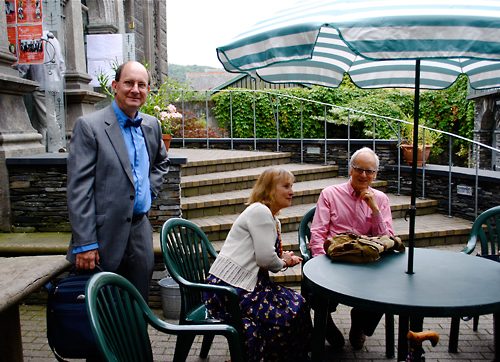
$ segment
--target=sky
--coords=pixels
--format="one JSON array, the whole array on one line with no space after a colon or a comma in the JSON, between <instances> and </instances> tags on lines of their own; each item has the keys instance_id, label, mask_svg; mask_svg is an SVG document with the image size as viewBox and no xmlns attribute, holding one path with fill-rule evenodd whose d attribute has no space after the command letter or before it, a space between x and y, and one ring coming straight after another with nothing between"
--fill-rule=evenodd
<instances>
[{"instance_id":1,"label":"sky","mask_svg":"<svg viewBox=\"0 0 500 362\"><path fill-rule=\"evenodd\" d=\"M261 20L266 18L278 11L294 4L295 0L167 0L167 40L168 62L179 65L194 65L209 66L217 68L223 68L216 55L216 48L227 44L235 37L247 30Z\"/></svg>"}]
</instances>

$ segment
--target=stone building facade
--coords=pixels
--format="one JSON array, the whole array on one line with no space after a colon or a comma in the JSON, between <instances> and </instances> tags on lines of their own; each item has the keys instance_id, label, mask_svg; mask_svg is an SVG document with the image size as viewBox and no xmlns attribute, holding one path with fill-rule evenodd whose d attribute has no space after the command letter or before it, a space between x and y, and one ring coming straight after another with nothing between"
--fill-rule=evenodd
<instances>
[{"instance_id":1,"label":"stone building facade","mask_svg":"<svg viewBox=\"0 0 500 362\"><path fill-rule=\"evenodd\" d=\"M44 6L56 7L62 24L61 31L57 36L62 39L63 51L66 63L65 86L64 92L66 101L66 134L70 135L75 121L79 116L93 112L95 108L95 104L104 98L101 94L96 92L89 84L91 77L87 72L86 53L86 34L135 34L135 60L147 62L153 75L162 80L168 73L166 34L166 0L43 0ZM9 180L6 164L6 158L45 153L45 148L40 144L41 136L31 125L24 101L23 96L36 88L38 83L20 78L17 71L12 66L17 59L10 53L5 12L0 12L0 231L11 231L12 217L10 206Z\"/></svg>"},{"instance_id":2,"label":"stone building facade","mask_svg":"<svg viewBox=\"0 0 500 362\"><path fill-rule=\"evenodd\" d=\"M474 132L474 140L495 148L500 148L500 89L492 89L492 90L476 92L471 95L467 98L475 101ZM500 153L481 147L479 151L478 160L480 169L500 171ZM474 153L474 160L477 158Z\"/></svg>"}]
</instances>

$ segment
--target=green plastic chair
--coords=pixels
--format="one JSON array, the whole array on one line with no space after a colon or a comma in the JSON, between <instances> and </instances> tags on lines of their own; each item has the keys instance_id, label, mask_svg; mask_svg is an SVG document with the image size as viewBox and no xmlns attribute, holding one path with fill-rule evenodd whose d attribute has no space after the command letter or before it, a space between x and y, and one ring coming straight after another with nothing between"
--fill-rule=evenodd
<instances>
[{"instance_id":1,"label":"green plastic chair","mask_svg":"<svg viewBox=\"0 0 500 362\"><path fill-rule=\"evenodd\" d=\"M203 291L210 292L216 292L227 297L229 312L232 318L229 324L235 328L240 337L240 349L245 352L243 327L238 297L235 289L229 286L211 285L205 283L208 276L211 264L218 255L205 233L199 227L187 220L179 218L171 218L163 224L161 234L161 248L165 264L170 275L179 285L181 296L181 308L179 324L183 325L202 324L212 325L221 322L211 317L204 304L202 297ZM178 337L177 341L176 350L182 350L186 358L197 332ZM201 358L207 358L214 336L205 335L200 353ZM180 358L174 362L185 361Z\"/></svg>"},{"instance_id":2,"label":"green plastic chair","mask_svg":"<svg viewBox=\"0 0 500 362\"><path fill-rule=\"evenodd\" d=\"M212 325L199 325L181 326L168 323L160 319L153 313L137 290L128 280L121 276L110 272L104 272L93 275L88 282L86 288L86 304L92 330L102 357L109 362L153 362L153 356L148 331L148 324L160 331L169 334L176 334L178 339L194 333L201 335L223 335L227 338L230 350L231 360L238 361L243 361L238 332L233 327L224 324Z\"/></svg>"},{"instance_id":3,"label":"green plastic chair","mask_svg":"<svg viewBox=\"0 0 500 362\"><path fill-rule=\"evenodd\" d=\"M303 216L299 225L298 235L299 241L299 248L303 259L301 265L302 269L306 262L312 258L312 255L309 248L309 244L311 237L310 228L316 209L316 205ZM386 325L386 356L390 358L394 357L395 353L394 315L385 313ZM301 294L308 300L310 291L305 284L303 278L301 281Z\"/></svg>"},{"instance_id":4,"label":"green plastic chair","mask_svg":"<svg viewBox=\"0 0 500 362\"><path fill-rule=\"evenodd\" d=\"M500 206L495 206L485 211L478 216L474 222L471 231L466 247L460 252L468 254L472 254L476 248L478 240L480 241L481 251L478 255L487 256L493 256L499 253L500 231ZM451 321L449 348L449 352L457 352L458 346L459 329L460 317L454 317ZM478 326L479 316L473 316L473 331L478 331ZM484 224L487 227L488 235L485 231Z\"/></svg>"},{"instance_id":5,"label":"green plastic chair","mask_svg":"<svg viewBox=\"0 0 500 362\"><path fill-rule=\"evenodd\" d=\"M312 256L309 248L309 244L311 236L310 231L310 226L314 217L316 206L314 206L303 216L299 225L298 235L299 239L299 248L302 256L301 269L303 268L306 262L310 260ZM301 294L306 298L308 298L310 292L302 278L301 283Z\"/></svg>"}]
</instances>

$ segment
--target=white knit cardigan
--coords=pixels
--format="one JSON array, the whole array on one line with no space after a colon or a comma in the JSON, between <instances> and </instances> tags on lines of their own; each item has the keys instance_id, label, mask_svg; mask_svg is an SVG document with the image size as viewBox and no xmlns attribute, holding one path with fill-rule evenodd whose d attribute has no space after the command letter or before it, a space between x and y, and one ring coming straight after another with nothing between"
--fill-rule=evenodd
<instances>
[{"instance_id":1,"label":"white knit cardigan","mask_svg":"<svg viewBox=\"0 0 500 362\"><path fill-rule=\"evenodd\" d=\"M219 254L210 270L210 274L214 275L232 286L241 288L252 292L256 284L259 268L262 268L273 272L277 272L283 268L283 261L277 255L274 248L277 237L277 227L281 229L281 225L278 219L273 216L269 208L263 204L258 202L250 205L240 215L233 225Z\"/></svg>"}]
</instances>

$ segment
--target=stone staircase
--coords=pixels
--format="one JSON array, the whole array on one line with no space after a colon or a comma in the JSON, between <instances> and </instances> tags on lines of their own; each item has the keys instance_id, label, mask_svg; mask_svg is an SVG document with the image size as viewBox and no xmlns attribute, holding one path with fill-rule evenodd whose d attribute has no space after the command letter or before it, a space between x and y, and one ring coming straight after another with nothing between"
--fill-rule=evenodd
<instances>
[{"instance_id":1,"label":"stone staircase","mask_svg":"<svg viewBox=\"0 0 500 362\"><path fill-rule=\"evenodd\" d=\"M252 188L262 171L268 167L278 165L292 172L295 176L294 195L291 207L282 210L281 215L283 248L300 254L298 246L298 229L301 218L310 208L314 207L321 190L330 185L347 182L346 177L338 177L338 166L330 165L296 164L290 163L290 153L235 151L220 151L220 157L209 156L209 151L202 157L188 149L177 149L176 153L188 155L188 164L183 166L181 171L182 209L183 217L197 224L208 236L217 251L219 250L232 225L238 216L245 208ZM420 247L450 244L466 244L471 226L470 221L435 213L437 201L428 199L424 200L417 199L417 214L415 226L415 246ZM388 194L391 204L395 232L407 245L409 224L404 217L410 205L410 197ZM272 276L277 282L293 285L300 283L300 268L298 266ZM385 192L386 183L382 171L379 175L382 179L373 181L371 186Z\"/></svg>"}]
</instances>

